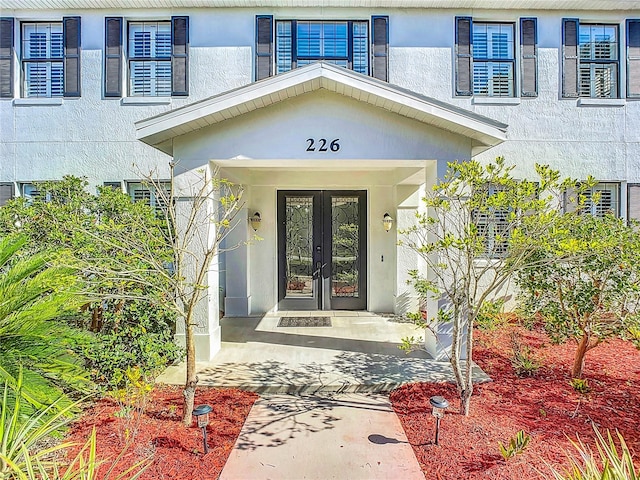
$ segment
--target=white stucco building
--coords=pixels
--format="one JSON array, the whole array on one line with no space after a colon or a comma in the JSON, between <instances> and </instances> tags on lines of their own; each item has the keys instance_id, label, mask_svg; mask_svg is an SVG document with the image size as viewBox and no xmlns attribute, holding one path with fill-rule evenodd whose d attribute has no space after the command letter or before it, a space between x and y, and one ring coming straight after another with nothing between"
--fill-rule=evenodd
<instances>
[{"instance_id":1,"label":"white stucco building","mask_svg":"<svg viewBox=\"0 0 640 480\"><path fill-rule=\"evenodd\" d=\"M444 173L448 161L474 158L487 161L501 155L516 166L515 176L531 177L535 162L548 164L570 177L596 176L603 200L593 213L610 208L622 217L640 217L640 2L624 0L374 0L313 2L306 0L3 0L0 15L0 200L34 193L33 181L58 179L67 174L87 177L92 187L108 184L142 197L141 173L154 169L166 178L172 158L183 172L207 168L245 186L246 207L230 241L243 242L254 234L248 219L259 212L261 240L224 254L210 277L208 309L203 307L198 349L201 359L211 358L220 347L218 310L229 316L247 316L282 310L350 309L400 313L415 305L415 297L406 283L408 269L416 267L417 258L397 247L397 229L410 223L422 193ZM388 232L382 223L385 215L394 219Z\"/></svg>"}]
</instances>

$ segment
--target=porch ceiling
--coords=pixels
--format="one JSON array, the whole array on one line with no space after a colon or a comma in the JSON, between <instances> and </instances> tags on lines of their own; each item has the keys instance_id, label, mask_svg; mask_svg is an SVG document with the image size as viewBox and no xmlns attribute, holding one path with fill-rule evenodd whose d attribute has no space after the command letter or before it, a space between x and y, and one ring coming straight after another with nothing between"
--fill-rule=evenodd
<instances>
[{"instance_id":1,"label":"porch ceiling","mask_svg":"<svg viewBox=\"0 0 640 480\"><path fill-rule=\"evenodd\" d=\"M135 123L138 139L172 156L173 146L172 138L205 128L288 99L322 89L337 93L411 119L469 138L476 150L487 149L504 141L507 125L476 113L448 104L334 65L319 62L289 72L247 85Z\"/></svg>"}]
</instances>

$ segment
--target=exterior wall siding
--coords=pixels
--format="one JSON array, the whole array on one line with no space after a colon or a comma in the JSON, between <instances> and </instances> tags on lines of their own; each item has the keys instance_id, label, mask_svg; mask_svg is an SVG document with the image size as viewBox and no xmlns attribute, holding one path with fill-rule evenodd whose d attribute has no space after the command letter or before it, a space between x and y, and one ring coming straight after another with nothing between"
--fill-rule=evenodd
<instances>
[{"instance_id":1,"label":"exterior wall siding","mask_svg":"<svg viewBox=\"0 0 640 480\"><path fill-rule=\"evenodd\" d=\"M621 182L621 213L627 214L626 183L640 183L640 100L625 99L626 77L625 20L640 17L640 10L520 10L480 9L267 7L263 8L164 8L117 10L2 10L2 18L15 18L14 98L0 98L0 184L53 180L68 174L87 177L90 185L138 179L152 171L166 179L171 157L136 139L136 122L251 84L255 77L255 15L271 15L276 19L325 20L370 20L375 16L388 17L388 83L507 124L506 141L475 156L482 161L490 161L500 154L516 166L515 175L524 178L534 174L534 163L545 163L576 179L591 175L603 182ZM416 254L396 246L396 229L409 225L416 210L421 208L420 194L446 172L446 161L469 159L473 152L470 136L450 132L326 90L314 91L170 140L175 159L187 173L217 163L228 177L247 186L247 214L260 210L263 220L260 233L264 241L218 259L222 271L235 265L233 278L212 265L208 298L199 307L198 360L209 360L220 347L219 306L228 300L228 307L249 315L277 309L276 197L278 189L355 189L368 191L367 234L368 310L405 312L417 308L416 295L406 286L407 269L422 266ZM105 17L124 17L123 45L126 49L126 21L167 21L176 16L189 16L188 97L127 98L126 75L123 71L122 98L104 97ZM537 18L537 96L493 99L455 95L455 17L471 17L473 21L513 23L517 39L520 17ZM72 15L81 18L81 98L20 98L20 21L59 22ZM619 26L619 100L562 99L562 18L576 18L583 22L615 24ZM314 137L341 138L341 150L331 157L305 152L305 138ZM386 211L396 218L392 232L385 232L380 222ZM515 51L516 92L520 92L520 55ZM434 356L439 356L434 338L425 343ZM247 224L236 235L249 239ZM227 299L219 299L218 279L221 288Z\"/></svg>"},{"instance_id":2,"label":"exterior wall siding","mask_svg":"<svg viewBox=\"0 0 640 480\"><path fill-rule=\"evenodd\" d=\"M568 17L620 25L620 37L624 39L624 20L640 16L640 12L573 11L569 12L432 10L408 9L275 9L212 9L104 11L3 11L3 16L16 18L16 44L19 48L20 20L59 20L68 15L80 16L82 20L82 97L54 102L37 99L0 99L1 145L0 181L26 181L56 178L69 173L86 176L95 184L118 179L124 173L134 179L137 172L165 166L169 158L135 140L134 122L191 102L251 83L253 78L255 14L269 13L278 18L340 19L368 19L378 14L389 15L389 79L391 83L508 123L508 141L478 156L485 161L502 154L518 166L517 175L531 175L534 161L548 163L569 175L580 177L590 174L601 180L640 182L640 103L629 99L613 105L580 106L577 99L561 99L561 18ZM162 99L156 104L128 104L127 100L103 98L104 17L121 14L127 20L168 19L173 15L188 15L190 19L190 95L185 98ZM519 98L519 104L487 104L471 98L454 97L454 17L472 13L474 20L516 22L522 16L538 17L538 50L539 94L534 98ZM626 64L621 48L620 87L624 91ZM20 91L20 79L15 78L16 96ZM16 61L16 78L21 69Z\"/></svg>"}]
</instances>

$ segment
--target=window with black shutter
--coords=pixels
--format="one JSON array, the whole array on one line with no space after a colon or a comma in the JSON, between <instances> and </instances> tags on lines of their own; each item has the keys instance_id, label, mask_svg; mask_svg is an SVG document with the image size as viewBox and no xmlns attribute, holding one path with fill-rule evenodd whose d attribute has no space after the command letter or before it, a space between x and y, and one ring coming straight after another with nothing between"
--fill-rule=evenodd
<instances>
[{"instance_id":1,"label":"window with black shutter","mask_svg":"<svg viewBox=\"0 0 640 480\"><path fill-rule=\"evenodd\" d=\"M122 97L122 64L123 60L122 55L123 17L107 17L105 20L104 83L104 93L105 97L113 97L117 98Z\"/></svg>"},{"instance_id":2,"label":"window with black shutter","mask_svg":"<svg viewBox=\"0 0 640 480\"><path fill-rule=\"evenodd\" d=\"M188 96L189 92L189 17L181 16L174 16L172 19L172 59L171 63L172 77L172 96Z\"/></svg>"},{"instance_id":3,"label":"window with black shutter","mask_svg":"<svg viewBox=\"0 0 640 480\"><path fill-rule=\"evenodd\" d=\"M14 94L14 64L13 60L14 54L14 19L5 17L0 19L0 98L13 98Z\"/></svg>"},{"instance_id":4,"label":"window with black shutter","mask_svg":"<svg viewBox=\"0 0 640 480\"><path fill-rule=\"evenodd\" d=\"M256 81L276 74L280 74L302 66L321 61L343 67L365 75L370 75L386 81L388 77L388 17L373 17L373 32L370 34L370 22L365 20L275 20L270 16L256 16Z\"/></svg>"},{"instance_id":5,"label":"window with black shutter","mask_svg":"<svg viewBox=\"0 0 640 480\"><path fill-rule=\"evenodd\" d=\"M389 19L385 16L374 16L372 19L373 30L372 34L373 40L373 53L372 76L380 80L388 81L388 61L389 39Z\"/></svg>"},{"instance_id":6,"label":"window with black shutter","mask_svg":"<svg viewBox=\"0 0 640 480\"><path fill-rule=\"evenodd\" d=\"M189 92L189 27L188 17L181 17L175 16L169 21L154 21L128 22L127 31L128 95L132 97L154 97L187 96Z\"/></svg>"},{"instance_id":7,"label":"window with black shutter","mask_svg":"<svg viewBox=\"0 0 640 480\"><path fill-rule=\"evenodd\" d=\"M80 50L81 44L81 26L80 17L65 17L63 20L64 55L63 68L64 78L63 83L64 97L79 97L81 92Z\"/></svg>"},{"instance_id":8,"label":"window with black shutter","mask_svg":"<svg viewBox=\"0 0 640 480\"><path fill-rule=\"evenodd\" d=\"M7 183L0 183L0 206L4 205L10 200L14 198L14 187L13 183Z\"/></svg>"},{"instance_id":9,"label":"window with black shutter","mask_svg":"<svg viewBox=\"0 0 640 480\"><path fill-rule=\"evenodd\" d=\"M521 73L521 95L524 97L535 97L538 93L537 51L537 18L520 18L520 51Z\"/></svg>"},{"instance_id":10,"label":"window with black shutter","mask_svg":"<svg viewBox=\"0 0 640 480\"><path fill-rule=\"evenodd\" d=\"M562 73L563 97L570 98L582 97L591 98L619 98L619 38L618 25L612 24L588 23L582 23L577 19L563 19L563 58Z\"/></svg>"},{"instance_id":11,"label":"window with black shutter","mask_svg":"<svg viewBox=\"0 0 640 480\"><path fill-rule=\"evenodd\" d=\"M520 61L519 83L521 96L530 97L537 97L537 20L533 18L522 18L518 25L513 23L487 22L475 21L470 17L455 17L455 91L457 96L517 97L516 55L519 51ZM519 24L519 37L515 34Z\"/></svg>"},{"instance_id":12,"label":"window with black shutter","mask_svg":"<svg viewBox=\"0 0 640 480\"><path fill-rule=\"evenodd\" d=\"M81 80L80 65L80 52L81 44L80 17L66 17L60 22L23 22L21 26L21 36L22 72L23 76L22 93L23 97L79 97Z\"/></svg>"},{"instance_id":13,"label":"window with black shutter","mask_svg":"<svg viewBox=\"0 0 640 480\"><path fill-rule=\"evenodd\" d=\"M635 183L633 184L628 184L627 189L627 219L640 222L640 184Z\"/></svg>"},{"instance_id":14,"label":"window with black shutter","mask_svg":"<svg viewBox=\"0 0 640 480\"><path fill-rule=\"evenodd\" d=\"M273 17L266 15L260 15L256 17L256 34L255 57L255 79L259 80L273 76L273 63L272 59L273 53Z\"/></svg>"},{"instance_id":15,"label":"window with black shutter","mask_svg":"<svg viewBox=\"0 0 640 480\"><path fill-rule=\"evenodd\" d=\"M470 17L456 17L456 24L455 35L456 39L455 44L456 69L455 84L456 95L465 96L472 96L472 66L473 58L471 50L472 46L471 38L472 30L472 22Z\"/></svg>"},{"instance_id":16,"label":"window with black shutter","mask_svg":"<svg viewBox=\"0 0 640 480\"><path fill-rule=\"evenodd\" d=\"M627 55L627 97L636 98L640 98L640 19L631 19L626 21Z\"/></svg>"}]
</instances>

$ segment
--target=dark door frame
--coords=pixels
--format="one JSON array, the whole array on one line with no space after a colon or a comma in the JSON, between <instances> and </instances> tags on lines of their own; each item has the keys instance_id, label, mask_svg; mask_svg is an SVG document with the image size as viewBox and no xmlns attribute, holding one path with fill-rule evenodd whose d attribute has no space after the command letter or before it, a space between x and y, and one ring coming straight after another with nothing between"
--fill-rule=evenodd
<instances>
[{"instance_id":1,"label":"dark door frame","mask_svg":"<svg viewBox=\"0 0 640 480\"><path fill-rule=\"evenodd\" d=\"M277 190L277 226L278 288L278 309L285 310L366 310L367 306L367 190ZM285 216L286 197L304 196L313 198L313 267L314 295L310 297L296 298L286 298L286 245ZM340 297L331 295L332 291L332 198L338 196L358 196L359 237L358 252L358 297Z\"/></svg>"}]
</instances>

